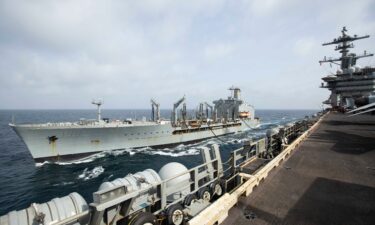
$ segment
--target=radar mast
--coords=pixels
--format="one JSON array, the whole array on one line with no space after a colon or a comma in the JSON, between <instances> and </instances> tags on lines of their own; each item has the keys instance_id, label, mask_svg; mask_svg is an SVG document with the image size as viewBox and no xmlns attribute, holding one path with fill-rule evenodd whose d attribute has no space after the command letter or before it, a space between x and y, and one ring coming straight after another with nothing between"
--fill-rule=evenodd
<instances>
[{"instance_id":1,"label":"radar mast","mask_svg":"<svg viewBox=\"0 0 375 225\"><path fill-rule=\"evenodd\" d=\"M352 42L356 41L356 40L368 38L370 37L369 35L359 36L355 35L351 36L347 34L347 30L345 25L341 31L342 35L337 38L334 38L333 41L324 43L322 45L324 46L337 44L334 50L340 52L342 57L338 58L327 58L325 55L324 59L319 61L320 64L330 62L328 63L333 63L337 65L340 65L341 68L344 72L350 68L356 65L356 63L357 59L367 57L373 56L373 54L368 54L365 50L363 55L357 55L353 53L349 53L349 48L354 48L354 44Z\"/></svg>"}]
</instances>

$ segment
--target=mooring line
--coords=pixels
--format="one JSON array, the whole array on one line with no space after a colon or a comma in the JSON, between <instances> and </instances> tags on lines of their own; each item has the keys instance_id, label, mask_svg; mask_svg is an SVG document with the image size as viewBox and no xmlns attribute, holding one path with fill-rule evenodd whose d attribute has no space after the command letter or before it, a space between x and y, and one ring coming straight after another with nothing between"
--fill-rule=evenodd
<instances>
[{"instance_id":1,"label":"mooring line","mask_svg":"<svg viewBox=\"0 0 375 225\"><path fill-rule=\"evenodd\" d=\"M212 132L215 137L223 143L227 143L224 141L216 135L212 129L212 128L209 124L208 126L209 130Z\"/></svg>"},{"instance_id":2,"label":"mooring line","mask_svg":"<svg viewBox=\"0 0 375 225\"><path fill-rule=\"evenodd\" d=\"M244 123L248 128L253 129L253 128L246 123L241 117L240 120L244 122Z\"/></svg>"}]
</instances>

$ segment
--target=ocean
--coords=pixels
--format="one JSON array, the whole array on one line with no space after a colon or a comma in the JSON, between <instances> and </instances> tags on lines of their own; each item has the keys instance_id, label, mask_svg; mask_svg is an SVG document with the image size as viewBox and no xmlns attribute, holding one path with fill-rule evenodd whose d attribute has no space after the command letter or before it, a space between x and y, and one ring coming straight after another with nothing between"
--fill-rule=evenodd
<instances>
[{"instance_id":1,"label":"ocean","mask_svg":"<svg viewBox=\"0 0 375 225\"><path fill-rule=\"evenodd\" d=\"M147 148L135 149L124 149L99 153L87 159L71 163L51 163L47 162L35 164L25 145L12 129L8 125L13 119L17 123L36 123L41 122L76 121L82 118L96 118L96 110L0 110L0 216L14 210L18 210L28 207L32 202L41 203L46 202L56 197L61 197L73 192L79 192L88 202L92 202L92 193L96 191L102 182L114 179L149 168L157 171L168 162L179 162L190 168L202 163L199 148L215 143L219 144L223 160L228 158L232 150L239 148L246 139L251 138L255 139L263 137L267 130L311 115L319 110L257 110L255 115L261 119L261 125L255 129L218 138L214 138L187 145L182 144L172 148L156 149ZM102 117L121 119L150 117L150 110L102 110ZM161 110L161 117L170 118L170 110Z\"/></svg>"}]
</instances>

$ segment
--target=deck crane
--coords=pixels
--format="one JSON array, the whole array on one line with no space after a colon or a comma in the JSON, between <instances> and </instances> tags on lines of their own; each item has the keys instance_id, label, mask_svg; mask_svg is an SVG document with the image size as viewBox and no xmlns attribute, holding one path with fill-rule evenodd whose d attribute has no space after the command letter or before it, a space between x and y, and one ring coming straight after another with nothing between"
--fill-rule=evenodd
<instances>
[{"instance_id":1,"label":"deck crane","mask_svg":"<svg viewBox=\"0 0 375 225\"><path fill-rule=\"evenodd\" d=\"M174 103L173 107L172 116L172 125L175 126L177 125L177 109L181 103L185 101L185 96L184 96L180 99L175 103Z\"/></svg>"},{"instance_id":2,"label":"deck crane","mask_svg":"<svg viewBox=\"0 0 375 225\"><path fill-rule=\"evenodd\" d=\"M154 122L160 121L160 104L158 103L153 99L151 99L152 111L152 118L151 116L152 121L156 121Z\"/></svg>"},{"instance_id":3,"label":"deck crane","mask_svg":"<svg viewBox=\"0 0 375 225\"><path fill-rule=\"evenodd\" d=\"M210 118L209 115L209 109L211 114L211 118L212 120L213 118L212 119L213 115L213 106L212 106L206 102L204 102L204 103L206 107L206 116L208 120Z\"/></svg>"}]
</instances>

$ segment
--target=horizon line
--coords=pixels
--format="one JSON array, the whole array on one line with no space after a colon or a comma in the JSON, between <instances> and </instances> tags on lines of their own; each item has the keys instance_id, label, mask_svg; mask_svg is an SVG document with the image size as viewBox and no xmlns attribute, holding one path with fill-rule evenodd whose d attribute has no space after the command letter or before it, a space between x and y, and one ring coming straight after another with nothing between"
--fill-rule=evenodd
<instances>
[{"instance_id":1,"label":"horizon line","mask_svg":"<svg viewBox=\"0 0 375 225\"><path fill-rule=\"evenodd\" d=\"M53 108L44 108L36 109L38 108L32 109L26 109L8 108L0 109L1 110L23 110L21 111L30 110L88 110L97 111L97 109L95 108L69 108L65 109ZM311 108L258 108L260 109L255 109L255 111L260 110L321 110L321 107L320 109L318 108L315 109ZM145 108L132 108L134 109L128 108L104 108L100 109L103 111L108 110L150 110L151 112L151 109ZM173 110L171 109L166 109L161 108L160 110ZM196 109L191 109L191 108L187 110L194 110Z\"/></svg>"}]
</instances>

